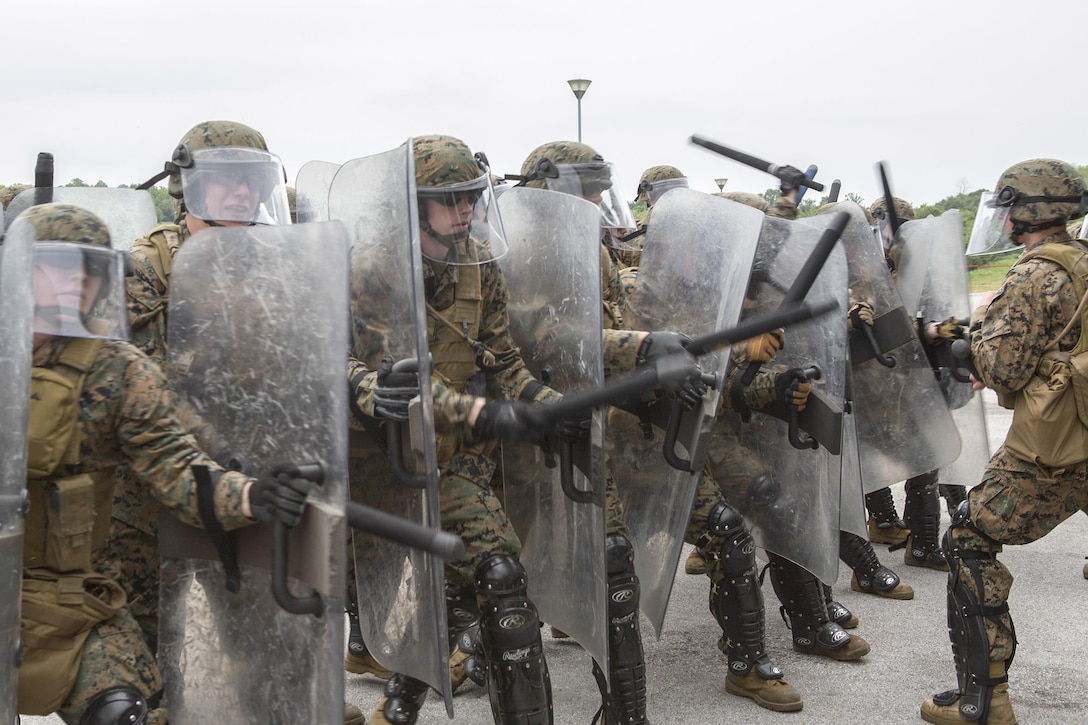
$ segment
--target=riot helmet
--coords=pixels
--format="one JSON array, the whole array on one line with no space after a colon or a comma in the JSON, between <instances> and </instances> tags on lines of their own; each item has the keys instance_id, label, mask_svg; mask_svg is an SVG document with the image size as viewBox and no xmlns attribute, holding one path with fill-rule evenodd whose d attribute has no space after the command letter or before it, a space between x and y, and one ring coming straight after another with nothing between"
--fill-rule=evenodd
<instances>
[{"instance_id":1,"label":"riot helmet","mask_svg":"<svg viewBox=\"0 0 1088 725\"><path fill-rule=\"evenodd\" d=\"M286 174L279 158L269 152L264 137L254 129L239 123L228 121L207 121L193 127L183 136L159 178L169 175L168 190L171 196L180 200L184 211L212 226L224 224L287 224L290 219L290 208L286 188Z\"/></svg>"},{"instance_id":2,"label":"riot helmet","mask_svg":"<svg viewBox=\"0 0 1088 725\"><path fill-rule=\"evenodd\" d=\"M424 256L433 260L456 265L480 264L503 256L508 248L498 211L489 165L483 152L474 154L463 141L447 135L426 135L412 138L412 149L416 195ZM436 243L428 245L428 239Z\"/></svg>"},{"instance_id":3,"label":"riot helmet","mask_svg":"<svg viewBox=\"0 0 1088 725\"><path fill-rule=\"evenodd\" d=\"M522 165L519 185L551 190L578 196L599 205L602 213L602 226L611 229L635 229L634 217L621 191L616 184L612 165L590 146L574 141L558 141L541 145L531 152ZM614 240L616 235L608 235Z\"/></svg>"},{"instance_id":4,"label":"riot helmet","mask_svg":"<svg viewBox=\"0 0 1088 725\"><path fill-rule=\"evenodd\" d=\"M869 212L878 230L883 247L886 252L890 250L894 241L894 231L891 226L891 217L888 212L887 197L881 196L870 205ZM896 219L901 223L915 219L915 212L910 203L897 197L893 197L892 204Z\"/></svg>"},{"instance_id":5,"label":"riot helmet","mask_svg":"<svg viewBox=\"0 0 1088 725\"><path fill-rule=\"evenodd\" d=\"M35 243L33 249L34 332L58 336L121 339L128 339L128 317L124 285L125 253L111 249L107 224L91 212L71 204L49 203L30 207L21 213L15 222L33 224Z\"/></svg>"},{"instance_id":6,"label":"riot helmet","mask_svg":"<svg viewBox=\"0 0 1088 725\"><path fill-rule=\"evenodd\" d=\"M1020 237L1024 234L1064 226L1069 222L1084 217L1088 209L1088 191L1083 178L1074 166L1060 160L1043 158L1019 162L1005 170L999 179L992 194L983 194L967 253L971 255L1001 252L1021 244Z\"/></svg>"},{"instance_id":7,"label":"riot helmet","mask_svg":"<svg viewBox=\"0 0 1088 725\"><path fill-rule=\"evenodd\" d=\"M674 188L689 188L688 180L681 171L675 167L667 165L657 165L644 171L639 181L635 202L645 202L651 208L665 192Z\"/></svg>"},{"instance_id":8,"label":"riot helmet","mask_svg":"<svg viewBox=\"0 0 1088 725\"><path fill-rule=\"evenodd\" d=\"M771 208L766 199L759 195L749 192L735 191L712 194L715 196L728 199L751 207L765 213Z\"/></svg>"}]
</instances>

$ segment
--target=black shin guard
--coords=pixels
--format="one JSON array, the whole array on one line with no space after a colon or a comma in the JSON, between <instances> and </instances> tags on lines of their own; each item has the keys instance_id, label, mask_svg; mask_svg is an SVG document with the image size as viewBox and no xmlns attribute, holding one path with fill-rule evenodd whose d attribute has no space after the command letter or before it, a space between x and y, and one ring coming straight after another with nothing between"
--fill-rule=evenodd
<instances>
[{"instance_id":1,"label":"black shin guard","mask_svg":"<svg viewBox=\"0 0 1088 725\"><path fill-rule=\"evenodd\" d=\"M714 557L720 576L713 576L709 597L709 608L724 633L718 647L728 656L730 671L740 677L747 676L754 668L763 679L781 679L782 671L771 663L765 649L765 609L758 576L754 542L750 532L738 510L722 501L713 507L708 518L708 531L712 545L707 548Z\"/></svg>"},{"instance_id":2,"label":"black shin guard","mask_svg":"<svg viewBox=\"0 0 1088 725\"><path fill-rule=\"evenodd\" d=\"M122 686L107 689L97 694L89 700L79 721L80 725L144 725L150 705L140 692L131 687Z\"/></svg>"},{"instance_id":3,"label":"black shin guard","mask_svg":"<svg viewBox=\"0 0 1088 725\"><path fill-rule=\"evenodd\" d=\"M950 566L948 585L948 625L958 683L957 689L934 695L934 702L939 705L951 705L958 702L959 713L967 720L985 722L994 688L1007 680L1007 675L995 678L990 677L990 646L984 619L989 619L1003 627L1001 617L1007 617L1015 651L1015 635L1007 602L995 607L982 606L981 601L984 590L980 561L994 558L994 552L963 550L954 544L955 529L962 527L973 528L968 517L967 504L962 504L943 538L942 544ZM974 585L974 590L964 582L964 577L970 577ZM1013 661L1011 655L1005 662L1005 671Z\"/></svg>"},{"instance_id":4,"label":"black shin guard","mask_svg":"<svg viewBox=\"0 0 1088 725\"><path fill-rule=\"evenodd\" d=\"M348 596L347 613L349 620L349 624L348 651L352 656L360 658L366 655L368 651L361 630L358 609L357 592L356 587L348 586Z\"/></svg>"},{"instance_id":5,"label":"black shin guard","mask_svg":"<svg viewBox=\"0 0 1088 725\"><path fill-rule=\"evenodd\" d=\"M877 523L886 525L903 522L896 511L892 493L889 487L885 487L865 495L865 504L867 509Z\"/></svg>"},{"instance_id":6,"label":"black shin guard","mask_svg":"<svg viewBox=\"0 0 1088 725\"><path fill-rule=\"evenodd\" d=\"M817 644L828 649L836 649L846 645L850 640L850 636L840 625L829 620L822 584L814 575L791 561L774 554L769 554L772 585L782 605L783 618L790 627L795 646L806 651L812 650Z\"/></svg>"},{"instance_id":7,"label":"black shin guard","mask_svg":"<svg viewBox=\"0 0 1088 725\"><path fill-rule=\"evenodd\" d=\"M424 682L400 673L394 673L385 684L383 693L385 697L382 707L382 715L388 722L406 725L413 725L417 720L420 709L428 694L430 687Z\"/></svg>"},{"instance_id":8,"label":"black shin guard","mask_svg":"<svg viewBox=\"0 0 1088 725\"><path fill-rule=\"evenodd\" d=\"M910 539L911 556L918 559L932 558L943 565L945 557L941 553L938 538L940 523L940 508L937 489L937 472L931 472L906 480L905 487L904 521L911 532ZM906 547L905 543L891 549Z\"/></svg>"},{"instance_id":9,"label":"black shin guard","mask_svg":"<svg viewBox=\"0 0 1088 725\"><path fill-rule=\"evenodd\" d=\"M967 491L965 486L953 484L938 484L939 495L945 500L946 508L950 516L954 515L960 504L966 500Z\"/></svg>"},{"instance_id":10,"label":"black shin guard","mask_svg":"<svg viewBox=\"0 0 1088 725\"><path fill-rule=\"evenodd\" d=\"M537 610L527 597L527 586L525 570L517 559L507 555L493 555L480 564L475 573L474 582L481 605L480 633L488 667L489 694L495 722L505 725L534 725L551 723L553 715L550 678L544 656Z\"/></svg>"},{"instance_id":11,"label":"black shin guard","mask_svg":"<svg viewBox=\"0 0 1088 725\"><path fill-rule=\"evenodd\" d=\"M882 565L870 542L850 532L840 531L840 557L853 571L863 589L867 590L874 589L880 592L888 591L895 588L899 584L900 580L897 574Z\"/></svg>"},{"instance_id":12,"label":"black shin guard","mask_svg":"<svg viewBox=\"0 0 1088 725\"><path fill-rule=\"evenodd\" d=\"M642 725L646 723L646 686L645 663L640 631L639 614L639 583L634 571L633 549L629 540L621 534L607 534L606 539L606 561L608 581L608 639L609 671L607 679L597 662L593 661L593 672L602 694L602 709L608 723Z\"/></svg>"}]
</instances>

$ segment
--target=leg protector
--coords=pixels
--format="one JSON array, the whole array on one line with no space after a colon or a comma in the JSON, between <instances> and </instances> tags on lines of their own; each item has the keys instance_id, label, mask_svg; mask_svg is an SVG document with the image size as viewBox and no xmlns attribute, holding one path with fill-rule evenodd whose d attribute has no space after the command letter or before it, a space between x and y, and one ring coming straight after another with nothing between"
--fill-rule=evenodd
<instances>
[{"instance_id":1,"label":"leg protector","mask_svg":"<svg viewBox=\"0 0 1088 725\"><path fill-rule=\"evenodd\" d=\"M962 485L950 484L938 484L939 495L945 500L946 508L950 517L954 515L955 511L966 498L966 487Z\"/></svg>"},{"instance_id":2,"label":"leg protector","mask_svg":"<svg viewBox=\"0 0 1088 725\"><path fill-rule=\"evenodd\" d=\"M623 534L607 534L605 547L608 582L609 670L607 681L597 661L593 663L593 672L602 694L602 708L606 722L643 725L648 722L646 716L646 686L645 663L640 631L639 616L640 589L633 562L634 552L629 540Z\"/></svg>"},{"instance_id":3,"label":"leg protector","mask_svg":"<svg viewBox=\"0 0 1088 725\"><path fill-rule=\"evenodd\" d=\"M875 543L897 544L905 540L907 533L907 527L896 511L894 502L890 488L885 487L866 495L865 499L866 507L870 513L869 522L869 539Z\"/></svg>"},{"instance_id":4,"label":"leg protector","mask_svg":"<svg viewBox=\"0 0 1088 725\"><path fill-rule=\"evenodd\" d=\"M800 652L824 654L835 659L841 659L835 654L843 654L852 649L853 638L836 623L829 620L822 585L816 577L796 564L778 555L770 554L770 573L773 587L782 604L781 614L792 632L794 649ZM869 651L867 645L863 651L846 659L856 659Z\"/></svg>"},{"instance_id":5,"label":"leg protector","mask_svg":"<svg viewBox=\"0 0 1088 725\"><path fill-rule=\"evenodd\" d=\"M981 562L985 560L995 560L995 552L962 549L957 544L957 531L974 528L970 522L967 503L963 502L959 508L949 529L943 537L944 552L950 563L948 586L948 625L958 683L957 689L937 694L932 698L937 705L945 706L957 703L959 711L964 719L986 723L994 689L1007 681L1007 668L1012 662L1012 656L994 669L1003 672L995 677L991 675L990 645L984 618L1004 626L1000 618L1007 618L1015 653L1015 633L1009 613L1007 601L998 606L984 606L984 577Z\"/></svg>"},{"instance_id":6,"label":"leg protector","mask_svg":"<svg viewBox=\"0 0 1088 725\"><path fill-rule=\"evenodd\" d=\"M730 671L739 677L746 677L754 667L763 679L781 679L782 671L771 663L765 649L765 608L759 581L754 542L750 532L739 512L727 503L720 502L713 507L708 518L709 533L714 546L711 550L714 562L709 600L710 611L724 632L718 647L728 656Z\"/></svg>"},{"instance_id":7,"label":"leg protector","mask_svg":"<svg viewBox=\"0 0 1088 725\"><path fill-rule=\"evenodd\" d=\"M480 686L486 686L486 665L480 640L479 625L479 611L474 592L470 589L446 583L446 605L451 656L450 666L451 682L455 693L468 678Z\"/></svg>"},{"instance_id":8,"label":"leg protector","mask_svg":"<svg viewBox=\"0 0 1088 725\"><path fill-rule=\"evenodd\" d=\"M840 531L840 557L855 572L851 587L860 592L876 594L884 597L896 599L912 599L915 593L909 586L902 584L897 574L881 564L870 542L852 533Z\"/></svg>"},{"instance_id":9,"label":"leg protector","mask_svg":"<svg viewBox=\"0 0 1088 725\"><path fill-rule=\"evenodd\" d=\"M357 674L372 674L381 679L387 679L393 673L380 664L369 651L366 645L361 631L356 587L348 585L348 598L347 613L349 621L349 633L345 663L345 670Z\"/></svg>"},{"instance_id":10,"label":"leg protector","mask_svg":"<svg viewBox=\"0 0 1088 725\"><path fill-rule=\"evenodd\" d=\"M141 725L146 722L148 711L148 702L137 689L126 686L108 688L94 696L88 703L79 721L80 725Z\"/></svg>"},{"instance_id":11,"label":"leg protector","mask_svg":"<svg viewBox=\"0 0 1088 725\"><path fill-rule=\"evenodd\" d=\"M550 678L544 656L537 610L528 598L526 575L521 563L513 556L496 554L487 558L477 567L474 580L481 612L481 637L488 668L489 694L495 722L512 725L533 725L551 723L553 718Z\"/></svg>"},{"instance_id":12,"label":"leg protector","mask_svg":"<svg viewBox=\"0 0 1088 725\"><path fill-rule=\"evenodd\" d=\"M384 688L384 696L371 719L373 723L387 723L399 725L413 725L417 720L420 709L427 696L430 688L426 683L399 673L395 673L387 681Z\"/></svg>"},{"instance_id":13,"label":"leg protector","mask_svg":"<svg viewBox=\"0 0 1088 725\"><path fill-rule=\"evenodd\" d=\"M937 487L937 472L931 472L907 480L905 484L906 496L904 510L904 520L910 531L908 539L903 544L892 546L892 550L905 546L904 562L909 565L923 566L947 571L947 560L940 548L938 537L940 522L940 510Z\"/></svg>"},{"instance_id":14,"label":"leg protector","mask_svg":"<svg viewBox=\"0 0 1088 725\"><path fill-rule=\"evenodd\" d=\"M842 604L834 600L832 590L830 586L821 583L824 594L824 598L827 609L829 619L846 629L856 628L859 623L858 617Z\"/></svg>"}]
</instances>

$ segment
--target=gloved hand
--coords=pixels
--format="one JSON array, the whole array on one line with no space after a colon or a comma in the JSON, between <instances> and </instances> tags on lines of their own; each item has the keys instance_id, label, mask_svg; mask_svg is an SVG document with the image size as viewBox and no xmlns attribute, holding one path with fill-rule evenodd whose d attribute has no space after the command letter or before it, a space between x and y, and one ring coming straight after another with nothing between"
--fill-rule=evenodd
<instances>
[{"instance_id":1,"label":"gloved hand","mask_svg":"<svg viewBox=\"0 0 1088 725\"><path fill-rule=\"evenodd\" d=\"M938 338L950 341L966 338L967 334L967 328L962 325L960 319L954 317L950 317L945 320L936 324Z\"/></svg>"},{"instance_id":2,"label":"gloved hand","mask_svg":"<svg viewBox=\"0 0 1088 725\"><path fill-rule=\"evenodd\" d=\"M807 404L807 400L811 391L811 383L800 368L793 368L776 374L775 380L776 396L778 400L792 406L799 412L803 411Z\"/></svg>"},{"instance_id":3,"label":"gloved hand","mask_svg":"<svg viewBox=\"0 0 1088 725\"><path fill-rule=\"evenodd\" d=\"M377 373L377 384L374 390L374 411L386 419L405 423L408 419L408 410L410 401L421 393L418 372L393 372L393 358L386 357L381 360Z\"/></svg>"},{"instance_id":4,"label":"gloved hand","mask_svg":"<svg viewBox=\"0 0 1088 725\"><path fill-rule=\"evenodd\" d=\"M778 169L780 181L780 192L784 195L796 190L809 180L801 170L791 166L786 166Z\"/></svg>"},{"instance_id":5,"label":"gloved hand","mask_svg":"<svg viewBox=\"0 0 1088 725\"><path fill-rule=\"evenodd\" d=\"M560 420L554 427L554 436L563 442L576 443L588 437L591 423L591 413L587 412L580 415L568 417Z\"/></svg>"},{"instance_id":6,"label":"gloved hand","mask_svg":"<svg viewBox=\"0 0 1088 725\"><path fill-rule=\"evenodd\" d=\"M748 360L763 363L769 362L782 347L784 343L784 330L778 329L749 339L744 342Z\"/></svg>"},{"instance_id":7,"label":"gloved hand","mask_svg":"<svg viewBox=\"0 0 1088 725\"><path fill-rule=\"evenodd\" d=\"M523 441L534 442L542 441L547 431L539 412L539 406L519 401L498 401L488 400L479 411L473 429L474 437L478 440L499 440L509 443L515 443Z\"/></svg>"},{"instance_id":8,"label":"gloved hand","mask_svg":"<svg viewBox=\"0 0 1088 725\"><path fill-rule=\"evenodd\" d=\"M862 324L872 326L874 319L874 311L871 305L865 302L853 304L848 313L848 329L861 329Z\"/></svg>"},{"instance_id":9,"label":"gloved hand","mask_svg":"<svg viewBox=\"0 0 1088 725\"><path fill-rule=\"evenodd\" d=\"M685 410L692 410L700 404L702 397L706 392L707 386L700 378L701 371L694 356L687 352L685 344L691 341L689 337L681 333L666 331L651 332L642 342L637 353L638 365L653 365L656 361L674 355L686 355L692 367L693 374L676 382L664 386L666 394L678 399Z\"/></svg>"},{"instance_id":10,"label":"gloved hand","mask_svg":"<svg viewBox=\"0 0 1088 725\"><path fill-rule=\"evenodd\" d=\"M255 481L249 488L249 501L251 514L254 519L268 523L281 522L293 528L299 524L305 509L307 496L310 490L311 482L301 477L299 469L291 464L279 464L268 475Z\"/></svg>"}]
</instances>

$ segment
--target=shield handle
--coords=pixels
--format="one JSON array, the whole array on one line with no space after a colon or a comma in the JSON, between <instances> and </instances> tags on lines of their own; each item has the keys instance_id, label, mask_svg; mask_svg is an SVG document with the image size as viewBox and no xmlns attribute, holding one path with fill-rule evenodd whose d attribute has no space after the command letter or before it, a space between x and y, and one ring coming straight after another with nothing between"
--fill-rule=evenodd
<instances>
[{"instance_id":1,"label":"shield handle","mask_svg":"<svg viewBox=\"0 0 1088 725\"><path fill-rule=\"evenodd\" d=\"M281 608L292 614L311 614L318 618L323 614L324 604L321 595L315 591L305 597L296 597L290 593L287 585L288 557L288 528L285 523L277 521L273 523L273 545L271 575L271 585L274 598ZM324 479L324 470L320 463L298 465L300 477L320 484Z\"/></svg>"}]
</instances>

